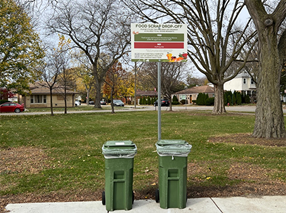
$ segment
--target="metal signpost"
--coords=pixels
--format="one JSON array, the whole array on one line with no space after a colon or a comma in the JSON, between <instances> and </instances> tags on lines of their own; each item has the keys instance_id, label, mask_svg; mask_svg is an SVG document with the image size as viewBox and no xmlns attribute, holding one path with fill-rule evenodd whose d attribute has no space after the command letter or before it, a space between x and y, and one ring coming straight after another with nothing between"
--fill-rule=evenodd
<instances>
[{"instance_id":1,"label":"metal signpost","mask_svg":"<svg viewBox=\"0 0 286 213\"><path fill-rule=\"evenodd\" d=\"M158 84L157 88L158 96L158 140L162 139L161 138L161 62L183 62L187 61L187 24L174 24L170 23L166 24L142 23L131 23L131 60L136 63L137 61L144 62L158 62Z\"/></svg>"}]
</instances>

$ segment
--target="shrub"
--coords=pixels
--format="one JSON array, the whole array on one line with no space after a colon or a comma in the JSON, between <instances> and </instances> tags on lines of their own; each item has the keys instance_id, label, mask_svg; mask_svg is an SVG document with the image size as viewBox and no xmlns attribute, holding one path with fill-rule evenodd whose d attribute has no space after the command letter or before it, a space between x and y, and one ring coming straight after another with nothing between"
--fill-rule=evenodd
<instances>
[{"instance_id":1,"label":"shrub","mask_svg":"<svg viewBox=\"0 0 286 213\"><path fill-rule=\"evenodd\" d=\"M199 93L197 99L196 100L196 104L199 105L206 105L206 102L209 97L208 94L204 93Z\"/></svg>"},{"instance_id":2,"label":"shrub","mask_svg":"<svg viewBox=\"0 0 286 213\"><path fill-rule=\"evenodd\" d=\"M150 105L151 105L151 100L149 96L147 98L147 104Z\"/></svg>"},{"instance_id":3,"label":"shrub","mask_svg":"<svg viewBox=\"0 0 286 213\"><path fill-rule=\"evenodd\" d=\"M236 102L239 106L240 105L242 104L242 100L241 93L240 92L236 92Z\"/></svg>"},{"instance_id":4,"label":"shrub","mask_svg":"<svg viewBox=\"0 0 286 213\"><path fill-rule=\"evenodd\" d=\"M199 93L196 100L197 105L204 105L203 102L204 96L203 98L203 93Z\"/></svg>"},{"instance_id":5,"label":"shrub","mask_svg":"<svg viewBox=\"0 0 286 213\"><path fill-rule=\"evenodd\" d=\"M236 103L236 92L234 90L234 93L232 95L232 104L235 105Z\"/></svg>"},{"instance_id":6,"label":"shrub","mask_svg":"<svg viewBox=\"0 0 286 213\"><path fill-rule=\"evenodd\" d=\"M247 94L245 97L245 103L250 103L250 98Z\"/></svg>"},{"instance_id":7,"label":"shrub","mask_svg":"<svg viewBox=\"0 0 286 213\"><path fill-rule=\"evenodd\" d=\"M176 105L180 104L178 100L177 96L173 96L173 98L172 105Z\"/></svg>"},{"instance_id":8,"label":"shrub","mask_svg":"<svg viewBox=\"0 0 286 213\"><path fill-rule=\"evenodd\" d=\"M9 101L7 100L0 100L0 104L7 102Z\"/></svg>"},{"instance_id":9,"label":"shrub","mask_svg":"<svg viewBox=\"0 0 286 213\"><path fill-rule=\"evenodd\" d=\"M196 100L192 100L192 103L195 104L196 104Z\"/></svg>"},{"instance_id":10,"label":"shrub","mask_svg":"<svg viewBox=\"0 0 286 213\"><path fill-rule=\"evenodd\" d=\"M209 106L215 105L214 104L214 97L210 97L212 98L208 98L206 101L206 105Z\"/></svg>"},{"instance_id":11,"label":"shrub","mask_svg":"<svg viewBox=\"0 0 286 213\"><path fill-rule=\"evenodd\" d=\"M185 100L186 99L180 101L181 104L186 104L188 102Z\"/></svg>"},{"instance_id":12,"label":"shrub","mask_svg":"<svg viewBox=\"0 0 286 213\"><path fill-rule=\"evenodd\" d=\"M224 94L224 102L226 106L229 102L230 105L232 102L232 92L230 91L225 91Z\"/></svg>"}]
</instances>

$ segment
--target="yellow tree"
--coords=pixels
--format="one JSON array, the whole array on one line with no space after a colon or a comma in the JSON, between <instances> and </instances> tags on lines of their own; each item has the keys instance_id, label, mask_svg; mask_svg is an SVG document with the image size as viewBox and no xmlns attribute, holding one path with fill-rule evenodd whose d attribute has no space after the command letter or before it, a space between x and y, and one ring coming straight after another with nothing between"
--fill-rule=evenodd
<instances>
[{"instance_id":1,"label":"yellow tree","mask_svg":"<svg viewBox=\"0 0 286 213\"><path fill-rule=\"evenodd\" d=\"M135 90L134 92L135 86L135 77L131 72L127 72L124 77L120 80L120 91L121 95L125 98L126 102L127 102L128 97L130 97L134 96ZM138 88L138 85L137 86Z\"/></svg>"},{"instance_id":2,"label":"yellow tree","mask_svg":"<svg viewBox=\"0 0 286 213\"><path fill-rule=\"evenodd\" d=\"M15 88L20 92L28 88L28 84L39 78L41 73L40 69L38 69L39 64L41 64L44 56L44 52L41 47L40 41L38 35L34 32L33 27L30 23L30 19L21 7L17 5L14 0L1 0L0 3L0 70L0 86L5 87L11 87Z\"/></svg>"},{"instance_id":3,"label":"yellow tree","mask_svg":"<svg viewBox=\"0 0 286 213\"><path fill-rule=\"evenodd\" d=\"M83 51L79 51L74 53L74 58L77 60L78 64L76 69L77 81L77 88L82 94L86 94L86 102L88 106L89 102L90 94L93 93L95 94L95 81L93 73L93 68L91 64L89 62Z\"/></svg>"}]
</instances>

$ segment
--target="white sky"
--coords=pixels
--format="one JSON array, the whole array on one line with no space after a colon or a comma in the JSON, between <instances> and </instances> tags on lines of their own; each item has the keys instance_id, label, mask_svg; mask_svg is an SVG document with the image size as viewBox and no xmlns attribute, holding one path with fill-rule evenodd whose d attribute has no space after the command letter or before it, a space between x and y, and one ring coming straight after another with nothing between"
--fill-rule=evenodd
<instances>
[{"instance_id":1,"label":"white sky","mask_svg":"<svg viewBox=\"0 0 286 213\"><path fill-rule=\"evenodd\" d=\"M39 24L36 28L37 33L38 32L41 39L43 41L46 43L49 43L50 46L57 46L58 42L58 36L56 35L47 37L44 28L44 24L46 20L46 18L51 10L50 8L49 8L43 3L40 8L40 12L36 13L34 13L36 18L37 19ZM245 23L249 18L249 14L246 8L244 8L241 13L239 17L239 21L240 20L238 23L239 25ZM204 75L195 69L191 69L191 74L195 77L204 77ZM130 61L131 64L129 65L133 66L134 63Z\"/></svg>"}]
</instances>

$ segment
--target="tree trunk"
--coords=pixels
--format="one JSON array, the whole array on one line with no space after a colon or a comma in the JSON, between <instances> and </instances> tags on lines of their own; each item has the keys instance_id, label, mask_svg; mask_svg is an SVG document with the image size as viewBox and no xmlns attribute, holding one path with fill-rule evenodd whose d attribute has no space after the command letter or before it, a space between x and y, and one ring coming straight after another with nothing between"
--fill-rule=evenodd
<instances>
[{"instance_id":1,"label":"tree trunk","mask_svg":"<svg viewBox=\"0 0 286 213\"><path fill-rule=\"evenodd\" d=\"M95 87L96 91L94 105L95 103L94 108L101 108L100 102L101 96L101 89L103 82L95 76L96 83Z\"/></svg>"},{"instance_id":2,"label":"tree trunk","mask_svg":"<svg viewBox=\"0 0 286 213\"><path fill-rule=\"evenodd\" d=\"M64 114L67 114L67 94L66 89L67 91L66 84L65 82L64 95L64 102L65 108L64 106L65 110L64 108Z\"/></svg>"},{"instance_id":3,"label":"tree trunk","mask_svg":"<svg viewBox=\"0 0 286 213\"><path fill-rule=\"evenodd\" d=\"M267 27L262 34L261 32L260 43L260 49L261 53L260 58L260 70L258 74L257 91L257 103L255 125L253 135L254 137L263 138L280 138L285 137L285 130L283 113L282 106L280 98L280 85L281 69L280 62L277 45L277 35L268 32Z\"/></svg>"},{"instance_id":4,"label":"tree trunk","mask_svg":"<svg viewBox=\"0 0 286 213\"><path fill-rule=\"evenodd\" d=\"M54 114L53 112L53 108L52 95L52 89L50 86L50 102L51 112L51 116L55 115Z\"/></svg>"},{"instance_id":5,"label":"tree trunk","mask_svg":"<svg viewBox=\"0 0 286 213\"><path fill-rule=\"evenodd\" d=\"M216 84L218 85L214 85L215 89L215 95L214 106L212 114L221 114L226 113L224 102L224 93L223 84Z\"/></svg>"},{"instance_id":6,"label":"tree trunk","mask_svg":"<svg viewBox=\"0 0 286 213\"><path fill-rule=\"evenodd\" d=\"M113 98L114 88L115 87L111 86L111 105L112 113L115 113L114 109Z\"/></svg>"},{"instance_id":7,"label":"tree trunk","mask_svg":"<svg viewBox=\"0 0 286 213\"><path fill-rule=\"evenodd\" d=\"M86 99L86 104L89 105L89 98L90 94L90 90L89 88L88 90L86 86L86 90L87 94Z\"/></svg>"},{"instance_id":8,"label":"tree trunk","mask_svg":"<svg viewBox=\"0 0 286 213\"><path fill-rule=\"evenodd\" d=\"M169 111L172 111L172 103L171 99L172 101L171 97L169 100L170 103L169 107L170 107Z\"/></svg>"}]
</instances>

